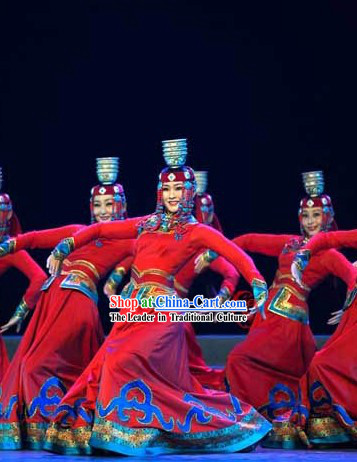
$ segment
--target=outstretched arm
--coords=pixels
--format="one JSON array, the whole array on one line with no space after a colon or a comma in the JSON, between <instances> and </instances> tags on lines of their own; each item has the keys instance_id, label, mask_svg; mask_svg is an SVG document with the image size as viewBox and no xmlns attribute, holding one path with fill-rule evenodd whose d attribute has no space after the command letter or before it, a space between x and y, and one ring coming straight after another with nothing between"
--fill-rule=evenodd
<instances>
[{"instance_id":1,"label":"outstretched arm","mask_svg":"<svg viewBox=\"0 0 357 462\"><path fill-rule=\"evenodd\" d=\"M37 263L32 259L28 253L24 251L20 251L14 255L10 256L12 264L28 278L30 282L28 287L22 299L16 309L13 315L8 322L0 328L0 333L3 333L11 327L15 325L17 326L16 331L19 332L21 327L22 322L27 315L29 310L33 308L37 301L40 295L40 290L47 277L45 273Z\"/></svg>"},{"instance_id":2,"label":"outstretched arm","mask_svg":"<svg viewBox=\"0 0 357 462\"><path fill-rule=\"evenodd\" d=\"M333 274L343 280L347 286L346 300L342 309L331 313L332 316L327 323L331 325L338 324L342 318L344 312L353 302L357 294L357 288L356 284L357 280L357 268L352 263L347 260L347 258L335 249L331 249L324 252L321 256L321 262L325 267L327 272Z\"/></svg>"},{"instance_id":3,"label":"outstretched arm","mask_svg":"<svg viewBox=\"0 0 357 462\"><path fill-rule=\"evenodd\" d=\"M357 248L357 230L352 230L348 231L337 231L325 233L321 232L316 235L312 238L309 241L296 255L292 264L291 269L292 275L301 286L302 282L302 275L312 255L322 250L325 250L333 248L346 247L350 247Z\"/></svg>"},{"instance_id":4,"label":"outstretched arm","mask_svg":"<svg viewBox=\"0 0 357 462\"><path fill-rule=\"evenodd\" d=\"M232 240L236 245L247 252L258 253L269 256L278 257L282 251L287 242L294 238L298 238L298 236L290 235L260 234L253 233L245 234L237 237ZM218 257L212 250L204 251L197 260L195 271L199 273Z\"/></svg>"},{"instance_id":5,"label":"outstretched arm","mask_svg":"<svg viewBox=\"0 0 357 462\"><path fill-rule=\"evenodd\" d=\"M82 225L70 225L62 227L39 231L34 231L18 235L7 240L0 244L0 256L4 256L10 253L14 253L24 249L47 248L53 248L60 240L72 235L81 229L86 227Z\"/></svg>"},{"instance_id":6,"label":"outstretched arm","mask_svg":"<svg viewBox=\"0 0 357 462\"><path fill-rule=\"evenodd\" d=\"M239 280L240 275L239 274L232 264L222 257L218 257L217 259L212 262L209 268L214 271L221 275L223 279L220 289L219 294L222 303L226 300L230 298L234 292Z\"/></svg>"},{"instance_id":7,"label":"outstretched arm","mask_svg":"<svg viewBox=\"0 0 357 462\"><path fill-rule=\"evenodd\" d=\"M286 243L293 238L298 236L288 235L283 234L281 235L271 234L267 234L249 233L237 237L232 240L237 246L246 251L254 253L258 253L269 256L278 257L282 251Z\"/></svg>"},{"instance_id":8,"label":"outstretched arm","mask_svg":"<svg viewBox=\"0 0 357 462\"><path fill-rule=\"evenodd\" d=\"M254 297L258 306L263 309L267 296L267 289L265 281L257 269L253 261L244 251L227 239L220 233L204 225L197 225L192 233L192 243L197 249L197 250L203 247L211 249L225 258L233 264L238 272L252 285L253 289Z\"/></svg>"},{"instance_id":9,"label":"outstretched arm","mask_svg":"<svg viewBox=\"0 0 357 462\"><path fill-rule=\"evenodd\" d=\"M100 238L115 239L127 239L136 238L138 234L138 229L137 225L143 220L143 217L140 217L121 221L117 221L108 223L96 223L78 232L71 237L64 239L55 247L47 261L47 266L51 275L55 275L59 273L62 262L74 249L79 248L93 240Z\"/></svg>"},{"instance_id":10,"label":"outstretched arm","mask_svg":"<svg viewBox=\"0 0 357 462\"><path fill-rule=\"evenodd\" d=\"M325 249L335 248L348 247L357 248L357 231L355 228L354 230L344 231L336 231L325 233L319 233L312 238L304 247L304 249L309 250L312 255L321 250L327 250Z\"/></svg>"}]
</instances>

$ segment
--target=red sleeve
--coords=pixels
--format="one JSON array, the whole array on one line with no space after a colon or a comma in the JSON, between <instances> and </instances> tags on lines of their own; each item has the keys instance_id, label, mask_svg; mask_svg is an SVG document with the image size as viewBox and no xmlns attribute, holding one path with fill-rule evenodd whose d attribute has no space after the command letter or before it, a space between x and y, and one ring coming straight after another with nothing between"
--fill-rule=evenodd
<instances>
[{"instance_id":1,"label":"red sleeve","mask_svg":"<svg viewBox=\"0 0 357 462\"><path fill-rule=\"evenodd\" d=\"M69 225L63 227L39 231L34 231L23 234L20 234L15 237L16 243L15 251L16 250L42 248L52 248L58 244L61 240L72 235L81 229L86 227L82 225Z\"/></svg>"},{"instance_id":2,"label":"red sleeve","mask_svg":"<svg viewBox=\"0 0 357 462\"><path fill-rule=\"evenodd\" d=\"M244 251L227 239L219 232L205 225L200 224L196 225L191 235L192 242L197 251L203 247L214 251L225 258L232 263L240 274L251 284L255 278L265 281L255 266L253 261Z\"/></svg>"},{"instance_id":3,"label":"red sleeve","mask_svg":"<svg viewBox=\"0 0 357 462\"><path fill-rule=\"evenodd\" d=\"M331 248L331 250L323 252L321 256L321 264L326 268L329 273L331 273L340 278L346 283L348 290L354 289L357 279L357 268L352 265L346 258L346 257L336 250Z\"/></svg>"},{"instance_id":4,"label":"red sleeve","mask_svg":"<svg viewBox=\"0 0 357 462\"><path fill-rule=\"evenodd\" d=\"M291 235L260 234L253 233L242 235L233 239L233 242L244 250L249 252L256 253L265 254L263 255L278 257L282 251L286 243L290 240L297 236Z\"/></svg>"},{"instance_id":5,"label":"red sleeve","mask_svg":"<svg viewBox=\"0 0 357 462\"><path fill-rule=\"evenodd\" d=\"M304 249L309 249L312 255L318 252L318 251L333 248L348 247L357 248L357 230L356 230L344 231L337 231L325 233L323 232L319 233L309 240L309 241L304 247Z\"/></svg>"},{"instance_id":6,"label":"red sleeve","mask_svg":"<svg viewBox=\"0 0 357 462\"><path fill-rule=\"evenodd\" d=\"M233 294L238 283L240 277L234 266L222 257L219 257L210 264L209 268L214 271L220 274L223 278L222 285L221 283L221 288L226 287L232 295Z\"/></svg>"},{"instance_id":7,"label":"red sleeve","mask_svg":"<svg viewBox=\"0 0 357 462\"><path fill-rule=\"evenodd\" d=\"M20 271L29 279L30 283L23 297L24 300L29 308L32 309L36 303L40 295L40 290L44 282L47 278L46 274L41 268L30 256L26 251L20 251L10 257L12 257L12 264Z\"/></svg>"},{"instance_id":8,"label":"red sleeve","mask_svg":"<svg viewBox=\"0 0 357 462\"><path fill-rule=\"evenodd\" d=\"M107 223L96 223L84 229L73 235L74 241L74 247L77 248L82 246L98 238L117 239L132 239L137 237L138 233L137 225L142 221L144 217L140 217L136 218L128 219L122 221L118 221Z\"/></svg>"}]
</instances>

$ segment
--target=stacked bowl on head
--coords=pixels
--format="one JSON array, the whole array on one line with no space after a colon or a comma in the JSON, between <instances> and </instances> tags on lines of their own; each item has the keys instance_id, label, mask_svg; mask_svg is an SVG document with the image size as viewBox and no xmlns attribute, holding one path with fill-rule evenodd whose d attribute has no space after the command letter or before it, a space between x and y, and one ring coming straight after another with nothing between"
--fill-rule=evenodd
<instances>
[{"instance_id":1,"label":"stacked bowl on head","mask_svg":"<svg viewBox=\"0 0 357 462\"><path fill-rule=\"evenodd\" d=\"M99 181L104 185L108 184L107 185L115 183L118 175L119 169L119 157L105 157L96 159L97 163L97 173Z\"/></svg>"},{"instance_id":2,"label":"stacked bowl on head","mask_svg":"<svg viewBox=\"0 0 357 462\"><path fill-rule=\"evenodd\" d=\"M197 186L197 194L204 194L206 191L208 183L208 172L206 171L196 171L194 172Z\"/></svg>"},{"instance_id":3,"label":"stacked bowl on head","mask_svg":"<svg viewBox=\"0 0 357 462\"><path fill-rule=\"evenodd\" d=\"M302 174L305 187L306 191L311 197L318 196L322 194L324 190L324 181L323 172L321 171L314 171L310 172L306 172Z\"/></svg>"},{"instance_id":4,"label":"stacked bowl on head","mask_svg":"<svg viewBox=\"0 0 357 462\"><path fill-rule=\"evenodd\" d=\"M184 166L186 161L187 153L187 139L176 139L174 140L166 140L162 141L163 154L165 161L168 166L172 168L176 168Z\"/></svg>"}]
</instances>

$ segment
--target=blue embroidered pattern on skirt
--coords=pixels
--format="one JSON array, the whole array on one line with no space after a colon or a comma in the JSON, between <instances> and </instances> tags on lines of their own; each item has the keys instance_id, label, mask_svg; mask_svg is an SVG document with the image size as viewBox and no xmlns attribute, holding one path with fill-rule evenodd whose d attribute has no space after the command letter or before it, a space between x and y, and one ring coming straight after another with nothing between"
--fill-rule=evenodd
<instances>
[{"instance_id":1,"label":"blue embroidered pattern on skirt","mask_svg":"<svg viewBox=\"0 0 357 462\"><path fill-rule=\"evenodd\" d=\"M57 377L51 377L45 381L41 388L38 396L33 399L29 407L27 412L29 417L33 417L37 410L44 417L49 417L54 414L54 410L46 409L50 406L53 407L58 405L63 397L66 393L67 389ZM51 396L49 396L49 392L51 392Z\"/></svg>"},{"instance_id":2,"label":"blue embroidered pattern on skirt","mask_svg":"<svg viewBox=\"0 0 357 462\"><path fill-rule=\"evenodd\" d=\"M144 417L135 420L144 425L153 423L152 422L155 416L165 431L171 431L174 427L174 420L172 417L167 421L165 420L159 407L152 404L152 393L149 387L141 380L135 380L124 385L121 389L118 397L113 399L105 409L101 404L97 403L97 410L99 417L104 418L116 409L117 409L118 418L123 422L127 422L130 418L125 411L135 410L143 412ZM127 396L129 392L134 390L138 390L143 394L144 400L143 402L139 402L137 398L128 399Z\"/></svg>"}]
</instances>

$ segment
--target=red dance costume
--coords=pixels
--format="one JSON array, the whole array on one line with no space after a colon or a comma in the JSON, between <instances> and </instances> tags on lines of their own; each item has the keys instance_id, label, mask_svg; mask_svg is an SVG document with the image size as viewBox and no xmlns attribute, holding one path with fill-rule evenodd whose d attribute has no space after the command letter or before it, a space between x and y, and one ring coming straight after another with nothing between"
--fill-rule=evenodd
<instances>
[{"instance_id":1,"label":"red dance costume","mask_svg":"<svg viewBox=\"0 0 357 462\"><path fill-rule=\"evenodd\" d=\"M9 255L1 259L0 260L0 275L4 274L9 268L15 267L25 275L29 279L30 283L20 303L31 309L34 307L40 295L40 290L47 277L43 270L40 267L30 256L27 252L21 251L14 255ZM0 380L2 380L7 369L9 362L5 345L4 339L0 335Z\"/></svg>"},{"instance_id":2,"label":"red dance costume","mask_svg":"<svg viewBox=\"0 0 357 462\"><path fill-rule=\"evenodd\" d=\"M188 351L188 358L190 371L199 381L204 386L219 390L226 390L224 369L215 369L208 366L204 360L201 348L198 343L192 323L186 322L184 325ZM221 291L228 295L233 293L240 277L232 264L220 257L210 264L210 269L220 274L223 278L221 286ZM196 257L193 257L178 273L174 280L174 287L179 297L186 298L190 287L194 279L197 275L195 272L195 266L194 262ZM114 292L117 288L116 278L121 282L122 274L127 272L132 265L132 256L127 268L123 268L123 263L117 266L111 275L108 281Z\"/></svg>"},{"instance_id":3,"label":"red dance costume","mask_svg":"<svg viewBox=\"0 0 357 462\"><path fill-rule=\"evenodd\" d=\"M241 450L260 440L270 430L270 424L249 405L226 393L205 389L189 372L187 348L183 323L171 322L167 313L167 322L158 322L156 317L149 325L145 322L118 322L93 360L58 406L55 422L47 431L45 447L56 452L71 454L90 453L92 447L101 448L128 455L136 455L181 452L228 452ZM261 279L251 259L212 228L196 223L165 227L165 222L156 227L158 217L154 215L143 221L149 226L140 227L131 279L121 296L140 299L158 295L174 295L174 276L183 265L202 248L211 248L230 261L250 283L256 278ZM76 235L72 244L77 248L95 238L133 238L138 236L138 224L143 223L142 219L129 219L122 223L102 224L94 225ZM155 313L154 309L144 309L139 307L137 313Z\"/></svg>"},{"instance_id":4,"label":"red dance costume","mask_svg":"<svg viewBox=\"0 0 357 462\"><path fill-rule=\"evenodd\" d=\"M52 277L44 284L39 302L10 367L2 382L2 388L0 426L0 449L17 449L26 446L33 449L41 448L43 436L50 418L64 394L86 367L97 351L104 340L104 336L96 305L97 299L96 284L116 263L133 253L133 241L98 239L76 250L63 263L61 275L57 277ZM51 230L30 232L16 237L16 250L27 248L51 248L63 238L85 227L80 225L73 225ZM20 259L21 251L0 261Z\"/></svg>"},{"instance_id":5,"label":"red dance costume","mask_svg":"<svg viewBox=\"0 0 357 462\"><path fill-rule=\"evenodd\" d=\"M202 351L198 343L192 323L185 323L185 330L189 359L188 357L190 371L200 382L204 386L219 390L226 390L224 369L214 369L208 366L203 357ZM199 172L195 171L195 177L197 182L201 181L199 191L195 197L195 210L194 214L199 223L210 225L222 233L222 228L218 219L214 211L214 204L211 196L205 192L207 184L207 172ZM233 266L222 258L220 257L210 264L210 269L220 274L223 278L220 291L225 294L227 298L233 294L239 279L239 275ZM195 256L178 272L175 278L174 286L179 296L183 298L187 297L188 291L197 275L195 272Z\"/></svg>"},{"instance_id":6,"label":"red dance costume","mask_svg":"<svg viewBox=\"0 0 357 462\"><path fill-rule=\"evenodd\" d=\"M316 445L321 444L330 446L339 443L357 442L357 373L356 369L357 359L356 339L357 333L357 301L356 296L357 290L355 286L349 293L344 307L345 311L335 332L321 350L317 352L301 382L302 404L291 418L282 422L274 422L274 431L267 443L270 447L294 448L306 444ZM313 259L315 254L319 255L322 251L335 247L352 247L357 248L357 230L350 231L339 231L319 234L312 238L304 248L310 250ZM310 263L304 273L310 269Z\"/></svg>"},{"instance_id":7,"label":"red dance costume","mask_svg":"<svg viewBox=\"0 0 357 462\"><path fill-rule=\"evenodd\" d=\"M225 373L223 369L213 369L207 365L203 357L202 351L197 341L194 329L191 323L188 322L184 324L189 358L188 357L190 371L199 381L204 386L219 390L226 390L225 380ZM209 268L222 276L223 280L221 286L221 293L225 292L228 294L233 294L239 279L239 275L233 266L223 258L220 257L211 263ZM189 289L194 279L197 275L194 268L196 255L177 273L174 282L174 287L181 298L186 298Z\"/></svg>"},{"instance_id":8,"label":"red dance costume","mask_svg":"<svg viewBox=\"0 0 357 462\"><path fill-rule=\"evenodd\" d=\"M236 346L229 355L226 368L227 377L232 393L255 407L269 419L273 420L286 412L295 409L299 402L298 396L299 380L306 371L315 353L315 342L309 324L307 299L311 289L330 274L336 275L345 281L350 290L355 284L356 270L344 256L335 250L322 252L313 257L304 274L303 281L306 288L302 289L293 279L291 273L291 264L297 251L303 246L302 236L281 235L247 234L232 240L246 251L259 253L279 258L279 267L272 285L269 290L269 296L266 306L266 321L257 313L246 340Z\"/></svg>"},{"instance_id":9,"label":"red dance costume","mask_svg":"<svg viewBox=\"0 0 357 462\"><path fill-rule=\"evenodd\" d=\"M24 317L26 312L34 307L40 295L40 290L43 283L46 279L46 275L37 263L31 258L27 252L23 251L15 255L10 255L0 259L0 275L4 274L9 268L15 267L20 271L28 278L30 282L29 286L15 312L19 320ZM9 195L5 193L0 193L0 245L4 242L11 236L15 236L21 232L21 226L17 217L13 210L12 202ZM0 381L2 380L9 364L5 343L0 334ZM0 167L0 190L2 185L2 170Z\"/></svg>"}]
</instances>

